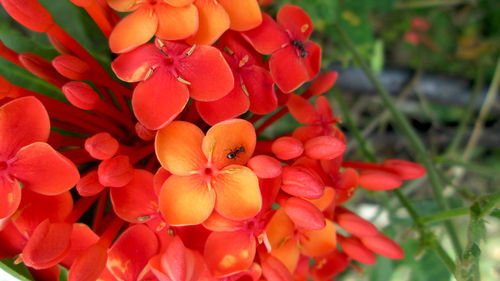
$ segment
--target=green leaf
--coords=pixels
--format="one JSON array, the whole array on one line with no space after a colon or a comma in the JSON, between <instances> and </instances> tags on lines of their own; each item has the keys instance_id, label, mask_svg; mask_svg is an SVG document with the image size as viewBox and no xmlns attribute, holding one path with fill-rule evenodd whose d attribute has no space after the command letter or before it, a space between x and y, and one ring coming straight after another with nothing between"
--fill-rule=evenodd
<instances>
[{"instance_id":1,"label":"green leaf","mask_svg":"<svg viewBox=\"0 0 500 281\"><path fill-rule=\"evenodd\" d=\"M379 73L382 71L384 64L384 42L381 40L376 40L374 45L373 48L373 54L370 61L371 67L374 72Z\"/></svg>"},{"instance_id":2,"label":"green leaf","mask_svg":"<svg viewBox=\"0 0 500 281\"><path fill-rule=\"evenodd\" d=\"M30 273L28 269L23 263L15 264L14 263L14 259L6 259L0 261L0 268L2 269L14 277L18 280L25 281L33 280L33 278Z\"/></svg>"}]
</instances>

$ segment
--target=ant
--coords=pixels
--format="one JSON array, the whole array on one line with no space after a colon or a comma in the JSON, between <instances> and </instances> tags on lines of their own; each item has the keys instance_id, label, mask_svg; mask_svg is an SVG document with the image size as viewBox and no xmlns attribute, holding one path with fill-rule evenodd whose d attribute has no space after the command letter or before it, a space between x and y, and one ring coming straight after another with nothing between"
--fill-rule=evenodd
<instances>
[{"instance_id":1,"label":"ant","mask_svg":"<svg viewBox=\"0 0 500 281\"><path fill-rule=\"evenodd\" d=\"M242 146L238 148L233 151L231 151L231 152L227 154L227 158L229 159L233 159L238 156L236 155L239 153L245 152L245 148Z\"/></svg>"},{"instance_id":2,"label":"ant","mask_svg":"<svg viewBox=\"0 0 500 281\"><path fill-rule=\"evenodd\" d=\"M307 56L308 53L301 41L297 40L293 40L293 42L292 42L294 46L298 48L300 52L300 56L303 58Z\"/></svg>"}]
</instances>

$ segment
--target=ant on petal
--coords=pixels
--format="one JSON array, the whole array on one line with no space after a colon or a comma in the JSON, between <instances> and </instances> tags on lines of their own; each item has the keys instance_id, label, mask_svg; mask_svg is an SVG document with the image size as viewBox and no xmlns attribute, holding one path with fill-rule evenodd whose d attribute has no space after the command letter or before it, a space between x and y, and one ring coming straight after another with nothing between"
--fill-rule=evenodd
<instances>
[{"instance_id":1,"label":"ant on petal","mask_svg":"<svg viewBox=\"0 0 500 281\"><path fill-rule=\"evenodd\" d=\"M238 148L233 151L231 151L231 152L227 154L227 158L229 159L233 159L238 156L236 155L239 153L245 152L245 148L242 146Z\"/></svg>"}]
</instances>

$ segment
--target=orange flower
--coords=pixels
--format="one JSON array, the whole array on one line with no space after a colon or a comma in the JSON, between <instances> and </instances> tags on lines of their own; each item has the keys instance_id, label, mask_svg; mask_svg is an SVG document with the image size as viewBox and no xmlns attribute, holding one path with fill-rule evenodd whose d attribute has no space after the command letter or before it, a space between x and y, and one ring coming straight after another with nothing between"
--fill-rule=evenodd
<instances>
[{"instance_id":1,"label":"orange flower","mask_svg":"<svg viewBox=\"0 0 500 281\"><path fill-rule=\"evenodd\" d=\"M212 44L228 29L239 31L249 30L261 24L262 16L257 1L253 0L242 0L236 1L226 0L120 0L108 0L108 4L115 10L123 12L134 11L125 17L116 26L111 33L109 39L111 50L116 53L126 52L149 41L155 35L164 40L186 40L192 44Z\"/></svg>"},{"instance_id":2,"label":"orange flower","mask_svg":"<svg viewBox=\"0 0 500 281\"><path fill-rule=\"evenodd\" d=\"M199 224L206 220L214 209L220 214L227 218L239 220L253 218L261 209L262 201L257 178L253 171L244 165L251 156L255 148L256 138L255 132L252 124L245 120L239 119L232 119L217 124L210 128L205 136L201 130L190 122L176 121L158 131L155 142L157 156L162 166L173 174L164 183L161 189L159 201L161 214L170 225L192 225Z\"/></svg>"}]
</instances>

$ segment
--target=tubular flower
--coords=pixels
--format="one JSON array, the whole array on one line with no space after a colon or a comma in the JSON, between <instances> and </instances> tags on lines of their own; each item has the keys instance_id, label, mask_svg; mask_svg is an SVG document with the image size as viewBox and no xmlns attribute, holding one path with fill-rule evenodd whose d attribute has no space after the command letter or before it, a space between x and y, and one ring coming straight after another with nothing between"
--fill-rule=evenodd
<instances>
[{"instance_id":1,"label":"tubular flower","mask_svg":"<svg viewBox=\"0 0 500 281\"><path fill-rule=\"evenodd\" d=\"M191 96L194 100L207 101L216 100L226 96L233 87L234 81L231 71L221 54L216 48L209 46L191 46L181 43L157 41L157 47L153 44L146 44L130 52L120 55L112 64L112 68L119 78L128 82L139 82L132 97L132 105L136 116L141 123L148 128L155 130L164 126L174 119L184 108Z\"/></svg>"},{"instance_id":2,"label":"tubular flower","mask_svg":"<svg viewBox=\"0 0 500 281\"><path fill-rule=\"evenodd\" d=\"M79 178L79 173L75 165L68 159L56 151L47 143L50 127L48 114L43 106L36 98L30 97L16 99L0 107L0 133L2 137L0 141L0 218L8 217L16 211L21 199L21 188L19 182L23 184L24 188L45 195L55 195L65 192L74 186Z\"/></svg>"},{"instance_id":3,"label":"tubular flower","mask_svg":"<svg viewBox=\"0 0 500 281\"><path fill-rule=\"evenodd\" d=\"M264 13L262 24L251 30L242 33L245 37L255 48L259 52L263 54L271 54L269 61L269 66L273 79L277 85L283 92L288 93L293 91L299 87L305 82L311 80L319 73L321 60L321 47L308 39L313 29L312 21L308 15L299 7L291 5L285 5L278 11L277 18L277 23L269 16Z\"/></svg>"},{"instance_id":4,"label":"tubular flower","mask_svg":"<svg viewBox=\"0 0 500 281\"><path fill-rule=\"evenodd\" d=\"M108 4L114 9L121 12L133 12L121 20L115 27L109 37L110 50L116 53L122 53L127 52L147 42L155 35L162 39L169 40L179 40L188 39L189 43L204 44L212 44L228 29L239 31L248 30L259 25L262 20L260 10L256 1L252 0L246 0L235 2L228 0L145 0L141 1L133 0L107 0Z\"/></svg>"},{"instance_id":5,"label":"tubular flower","mask_svg":"<svg viewBox=\"0 0 500 281\"><path fill-rule=\"evenodd\" d=\"M255 133L252 124L242 119L234 119L219 123L209 129L206 135L196 126L188 122L176 121L158 131L155 142L157 156L162 166L173 174L165 182L161 189L159 201L161 213L169 225L192 225L201 223L207 219L214 209L225 217L238 220L251 218L257 214L261 208L262 201L257 178L253 171L243 166L253 153L255 145Z\"/></svg>"}]
</instances>

